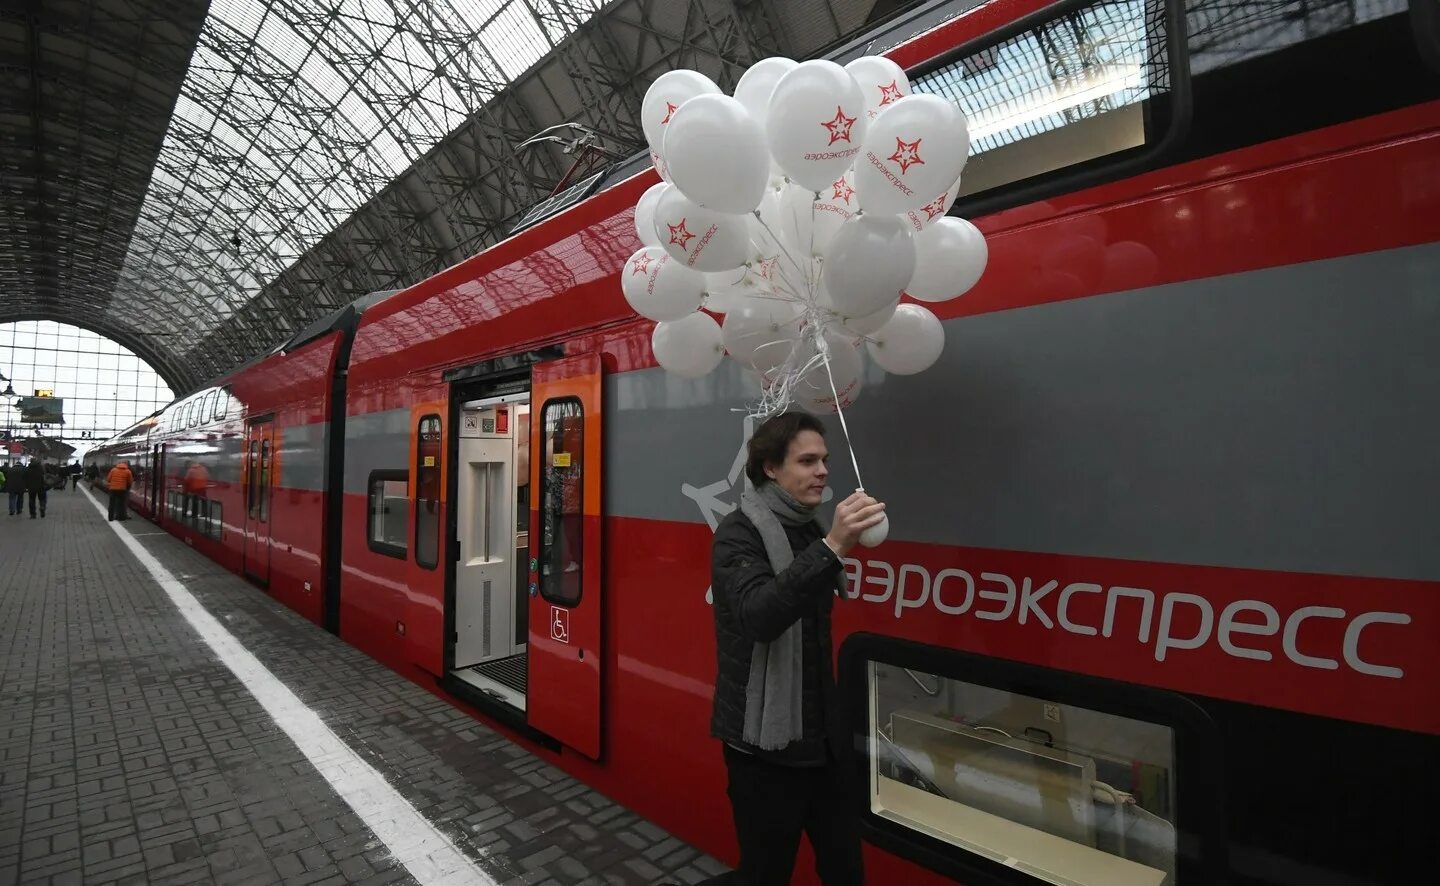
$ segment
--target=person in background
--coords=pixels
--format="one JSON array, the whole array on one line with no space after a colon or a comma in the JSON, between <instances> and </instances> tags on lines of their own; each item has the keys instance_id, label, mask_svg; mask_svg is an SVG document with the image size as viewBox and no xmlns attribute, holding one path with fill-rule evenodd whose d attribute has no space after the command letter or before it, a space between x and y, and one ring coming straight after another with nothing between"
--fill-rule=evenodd
<instances>
[{"instance_id":1,"label":"person in background","mask_svg":"<svg viewBox=\"0 0 1440 886\"><path fill-rule=\"evenodd\" d=\"M188 517L194 520L199 520L201 513L201 507L207 495L209 483L208 471L200 461L192 461L189 465L183 478L183 487L184 495L182 507L182 519Z\"/></svg>"},{"instance_id":2,"label":"person in background","mask_svg":"<svg viewBox=\"0 0 1440 886\"><path fill-rule=\"evenodd\" d=\"M29 514L31 519L36 519L37 507L38 502L39 517L44 519L48 500L48 485L45 468L42 460L38 457L32 457L25 471L26 475L25 485L29 496Z\"/></svg>"},{"instance_id":3,"label":"person in background","mask_svg":"<svg viewBox=\"0 0 1440 886\"><path fill-rule=\"evenodd\" d=\"M78 460L76 460L68 467L68 472L70 476L71 484L71 491L75 491L78 487L78 483L83 470Z\"/></svg>"},{"instance_id":4,"label":"person in background","mask_svg":"<svg viewBox=\"0 0 1440 886\"><path fill-rule=\"evenodd\" d=\"M24 506L26 483L26 476L24 468L20 465L12 463L7 471L7 477L6 490L8 495L9 515L21 515Z\"/></svg>"},{"instance_id":5,"label":"person in background","mask_svg":"<svg viewBox=\"0 0 1440 886\"><path fill-rule=\"evenodd\" d=\"M826 533L816 518L827 483L827 450L820 421L805 413L784 413L759 425L749 442L745 472L751 487L742 493L740 506L720 523L714 535L711 562L718 666L710 732L722 742L732 812L740 849L739 870L707 882L771 886L790 883L802 833L810 837L820 881L827 886L857 886L864 881L859 821L842 774L852 751L835 684L831 646L831 609L845 582L843 561L864 530L881 522L885 505L859 491L837 505L833 527Z\"/></svg>"},{"instance_id":6,"label":"person in background","mask_svg":"<svg viewBox=\"0 0 1440 886\"><path fill-rule=\"evenodd\" d=\"M117 520L123 521L127 520L128 492L133 481L133 475L129 468L128 463L122 460L111 469L107 477L107 487L109 491L109 509L108 520L113 521Z\"/></svg>"}]
</instances>

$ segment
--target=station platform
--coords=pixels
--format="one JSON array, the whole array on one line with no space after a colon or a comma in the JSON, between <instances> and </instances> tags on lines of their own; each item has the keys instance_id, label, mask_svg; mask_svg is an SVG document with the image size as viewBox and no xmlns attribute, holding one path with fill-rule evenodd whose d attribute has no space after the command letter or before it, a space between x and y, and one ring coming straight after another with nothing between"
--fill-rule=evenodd
<instances>
[{"instance_id":1,"label":"station platform","mask_svg":"<svg viewBox=\"0 0 1440 886\"><path fill-rule=\"evenodd\" d=\"M460 710L304 620L139 517L114 524L83 488L51 493L46 517L0 516L0 883L289 884L611 884L696 883L726 868L572 778Z\"/></svg>"}]
</instances>

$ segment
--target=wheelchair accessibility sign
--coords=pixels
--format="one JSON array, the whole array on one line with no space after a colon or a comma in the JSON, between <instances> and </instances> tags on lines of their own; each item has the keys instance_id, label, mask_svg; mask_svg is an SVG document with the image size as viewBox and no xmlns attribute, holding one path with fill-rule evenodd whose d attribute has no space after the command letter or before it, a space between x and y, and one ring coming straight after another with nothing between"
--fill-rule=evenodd
<instances>
[{"instance_id":1,"label":"wheelchair accessibility sign","mask_svg":"<svg viewBox=\"0 0 1440 886\"><path fill-rule=\"evenodd\" d=\"M552 605L550 615L550 638L555 641L566 644L570 644L569 611Z\"/></svg>"}]
</instances>

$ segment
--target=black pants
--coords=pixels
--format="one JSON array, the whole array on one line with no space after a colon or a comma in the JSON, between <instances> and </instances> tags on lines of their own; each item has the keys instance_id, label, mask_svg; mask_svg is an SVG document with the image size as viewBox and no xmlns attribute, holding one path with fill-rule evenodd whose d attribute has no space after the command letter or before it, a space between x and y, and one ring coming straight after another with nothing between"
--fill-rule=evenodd
<instances>
[{"instance_id":1,"label":"black pants","mask_svg":"<svg viewBox=\"0 0 1440 886\"><path fill-rule=\"evenodd\" d=\"M37 512L37 500L39 509L40 515L44 516L48 501L48 490L42 488L39 490L28 490L29 501L28 508L30 516L34 518Z\"/></svg>"},{"instance_id":2,"label":"black pants","mask_svg":"<svg viewBox=\"0 0 1440 886\"><path fill-rule=\"evenodd\" d=\"M722 881L747 886L787 886L791 881L802 832L808 836L816 858L817 871L824 886L858 886L864 882L858 819L851 798L846 795L839 767L788 767L767 762L726 745L724 751L728 775L728 788L741 854L740 868Z\"/></svg>"},{"instance_id":3,"label":"black pants","mask_svg":"<svg viewBox=\"0 0 1440 886\"><path fill-rule=\"evenodd\" d=\"M109 490L108 517L109 520L127 520L127 498L128 494L126 490Z\"/></svg>"}]
</instances>

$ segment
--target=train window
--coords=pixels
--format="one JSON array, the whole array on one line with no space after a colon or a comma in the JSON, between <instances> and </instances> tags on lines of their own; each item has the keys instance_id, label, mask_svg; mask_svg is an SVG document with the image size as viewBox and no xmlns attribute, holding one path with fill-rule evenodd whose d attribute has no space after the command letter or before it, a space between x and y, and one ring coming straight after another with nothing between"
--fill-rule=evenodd
<instances>
[{"instance_id":1,"label":"train window","mask_svg":"<svg viewBox=\"0 0 1440 886\"><path fill-rule=\"evenodd\" d=\"M203 399L199 417L199 423L203 425L212 420L218 393L218 391L212 391Z\"/></svg>"},{"instance_id":2,"label":"train window","mask_svg":"<svg viewBox=\"0 0 1440 886\"><path fill-rule=\"evenodd\" d=\"M856 747L865 747L865 824L883 846L924 859L942 859L936 866L953 876L1022 884L1063 883L1075 886L1172 886L1211 882L1203 872L1220 814L1202 798L1214 782L1199 756L1207 746L1206 723L1184 699L1166 693L871 635L860 635L842 649L842 686L858 715Z\"/></svg>"},{"instance_id":3,"label":"train window","mask_svg":"<svg viewBox=\"0 0 1440 886\"><path fill-rule=\"evenodd\" d=\"M212 418L215 420L222 420L226 418L231 397L227 391L222 390L217 392Z\"/></svg>"},{"instance_id":4,"label":"train window","mask_svg":"<svg viewBox=\"0 0 1440 886\"><path fill-rule=\"evenodd\" d=\"M937 69L911 77L913 92L936 94L957 104L967 114L971 147L959 194L961 200L1015 182L1084 164L1159 142L1170 125L1147 112L1147 102L1171 89L1163 2L1159 0L1101 0L1086 6L1073 6L1040 22L1023 21L976 46L971 43Z\"/></svg>"},{"instance_id":5,"label":"train window","mask_svg":"<svg viewBox=\"0 0 1440 886\"><path fill-rule=\"evenodd\" d=\"M542 411L543 459L540 467L541 483L540 591L548 601L573 607L578 604L582 591L583 538L582 533L583 511L584 412L580 400L574 397L547 401Z\"/></svg>"},{"instance_id":6,"label":"train window","mask_svg":"<svg viewBox=\"0 0 1440 886\"><path fill-rule=\"evenodd\" d=\"M417 431L418 436L416 473L415 536L415 560L418 565L432 569L438 564L439 552L442 466L441 461L442 424L438 415L427 415L420 420Z\"/></svg>"},{"instance_id":7,"label":"train window","mask_svg":"<svg viewBox=\"0 0 1440 886\"><path fill-rule=\"evenodd\" d=\"M401 559L406 557L408 542L408 471L371 471L368 486L368 516L367 543L372 551Z\"/></svg>"}]
</instances>

